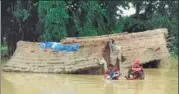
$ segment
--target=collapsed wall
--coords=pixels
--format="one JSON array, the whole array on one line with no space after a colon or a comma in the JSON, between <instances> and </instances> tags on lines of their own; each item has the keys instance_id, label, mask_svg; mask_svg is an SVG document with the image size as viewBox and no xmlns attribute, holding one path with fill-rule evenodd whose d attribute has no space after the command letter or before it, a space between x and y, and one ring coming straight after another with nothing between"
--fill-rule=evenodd
<instances>
[{"instance_id":1,"label":"collapsed wall","mask_svg":"<svg viewBox=\"0 0 179 94\"><path fill-rule=\"evenodd\" d=\"M55 73L75 73L79 71L82 71L82 69L88 69L93 68L93 72L94 71L100 67L99 64L101 55L105 47L105 45L103 45L100 47L93 45L88 46L84 44L85 45L82 44L80 49L79 51L71 52L54 52L54 51L50 49L46 50L48 51L40 50L40 43L28 42L23 41L19 41L17 44L17 48L14 54L4 68L5 71L13 71L32 72L36 72Z\"/></svg>"},{"instance_id":2,"label":"collapsed wall","mask_svg":"<svg viewBox=\"0 0 179 94\"><path fill-rule=\"evenodd\" d=\"M55 52L50 49L46 51L40 50L40 43L33 42L29 42L21 41L17 43L17 48L14 54L4 68L4 71L12 71L29 72L33 72L56 73L75 73L96 74L100 74L104 73L104 65L110 61L110 49L108 43L109 39L114 39L116 44L116 45L121 47L121 49L120 53L122 57L120 62L116 61L118 60L112 60L120 63L120 66L121 70L130 67L132 62L135 58L137 58L141 59L141 63L143 64L154 60L161 60L167 58L168 58L169 54L167 47L166 36L167 38L168 33L167 29L155 29L137 33L121 34L116 34L101 36L89 37L71 38L67 38L63 40L62 39L62 43L79 43L80 45L80 49L79 51L71 52ZM116 59L118 58L114 58L112 59Z\"/></svg>"}]
</instances>

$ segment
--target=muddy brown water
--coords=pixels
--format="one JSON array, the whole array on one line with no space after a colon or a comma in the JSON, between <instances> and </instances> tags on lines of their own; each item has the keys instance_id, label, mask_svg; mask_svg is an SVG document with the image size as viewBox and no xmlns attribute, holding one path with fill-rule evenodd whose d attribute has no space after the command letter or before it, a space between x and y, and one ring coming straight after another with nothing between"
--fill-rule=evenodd
<instances>
[{"instance_id":1,"label":"muddy brown water","mask_svg":"<svg viewBox=\"0 0 179 94\"><path fill-rule=\"evenodd\" d=\"M173 71L161 69L145 69L145 76L146 76L145 80L139 80L133 81L125 80L123 76L118 81L114 81L104 80L103 75L72 75L52 74L28 73L22 73L6 72L2 72L2 78L1 76L2 81L1 90L2 90L1 94L178 94L178 75L177 71Z\"/></svg>"}]
</instances>

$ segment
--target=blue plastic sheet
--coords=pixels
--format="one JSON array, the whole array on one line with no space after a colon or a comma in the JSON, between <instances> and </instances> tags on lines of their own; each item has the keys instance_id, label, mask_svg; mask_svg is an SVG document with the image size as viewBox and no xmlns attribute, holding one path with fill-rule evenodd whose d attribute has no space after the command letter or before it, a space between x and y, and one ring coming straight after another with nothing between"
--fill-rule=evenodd
<instances>
[{"instance_id":1,"label":"blue plastic sheet","mask_svg":"<svg viewBox=\"0 0 179 94\"><path fill-rule=\"evenodd\" d=\"M46 44L44 43L43 42L40 46L41 49L45 49L46 48Z\"/></svg>"},{"instance_id":2,"label":"blue plastic sheet","mask_svg":"<svg viewBox=\"0 0 179 94\"><path fill-rule=\"evenodd\" d=\"M69 45L65 45L65 50L68 51L77 51L79 48L80 50L80 48L79 44L75 44L71 45L67 44Z\"/></svg>"},{"instance_id":3,"label":"blue plastic sheet","mask_svg":"<svg viewBox=\"0 0 179 94\"><path fill-rule=\"evenodd\" d=\"M55 51L69 51L67 52L72 51L76 51L80 49L80 45L78 44L63 44L55 42L43 42L40 46L41 49L44 49L49 48L54 50Z\"/></svg>"}]
</instances>

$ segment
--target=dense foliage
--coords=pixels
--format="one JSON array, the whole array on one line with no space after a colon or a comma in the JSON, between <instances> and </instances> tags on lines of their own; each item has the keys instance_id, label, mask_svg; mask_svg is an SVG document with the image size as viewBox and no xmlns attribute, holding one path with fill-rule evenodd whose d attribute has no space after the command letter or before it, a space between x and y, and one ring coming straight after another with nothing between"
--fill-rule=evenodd
<instances>
[{"instance_id":1,"label":"dense foliage","mask_svg":"<svg viewBox=\"0 0 179 94\"><path fill-rule=\"evenodd\" d=\"M169 32L169 42L170 42L169 46L170 50L176 54L178 54L178 1L162 1L164 0L152 1L147 0L135 1L131 0L125 1L115 1L99 0L93 1L89 0L83 1L85 0L79 1L80 0L72 1L47 1L41 0L36 2L31 0L27 1L20 0L16 1L2 1L2 36L7 37L8 47L11 54L15 50L14 46L18 40L35 41L59 41L65 37L84 36L94 36L108 34L124 32L126 31L131 32L140 32L145 30L149 30L159 28L168 28ZM133 15L127 16L122 16L124 10L117 8L120 7L126 9L130 8L129 3L131 3L137 12ZM121 11L118 14L117 11Z\"/></svg>"}]
</instances>

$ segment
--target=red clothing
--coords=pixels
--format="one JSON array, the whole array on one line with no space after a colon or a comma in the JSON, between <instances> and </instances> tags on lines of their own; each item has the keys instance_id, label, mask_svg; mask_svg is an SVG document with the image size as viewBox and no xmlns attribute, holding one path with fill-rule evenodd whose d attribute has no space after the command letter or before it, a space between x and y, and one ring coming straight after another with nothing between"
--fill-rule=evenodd
<instances>
[{"instance_id":1,"label":"red clothing","mask_svg":"<svg viewBox=\"0 0 179 94\"><path fill-rule=\"evenodd\" d=\"M114 72L118 72L119 71L117 67L115 66L114 65L113 70Z\"/></svg>"},{"instance_id":2,"label":"red clothing","mask_svg":"<svg viewBox=\"0 0 179 94\"><path fill-rule=\"evenodd\" d=\"M144 69L140 66L136 67L132 67L132 70L135 71L142 71Z\"/></svg>"},{"instance_id":3,"label":"red clothing","mask_svg":"<svg viewBox=\"0 0 179 94\"><path fill-rule=\"evenodd\" d=\"M140 61L141 60L137 59L133 62L132 69L134 71L143 71L143 67L141 66L140 65Z\"/></svg>"},{"instance_id":4,"label":"red clothing","mask_svg":"<svg viewBox=\"0 0 179 94\"><path fill-rule=\"evenodd\" d=\"M140 63L140 60L139 59L135 59L131 68L128 73L128 76L126 76L126 79L130 80L134 80L139 78L140 79L144 79L144 73L143 68ZM131 78L131 76L132 76L132 77Z\"/></svg>"}]
</instances>

